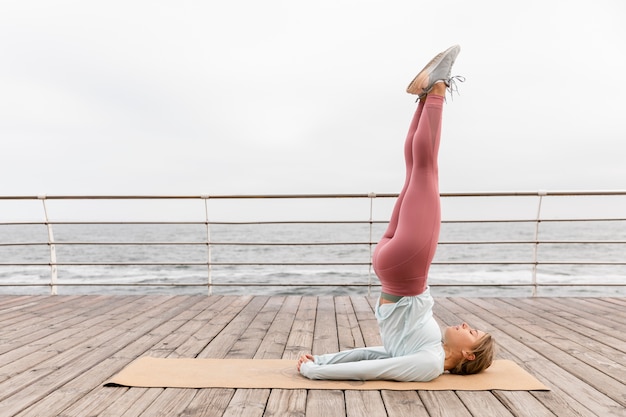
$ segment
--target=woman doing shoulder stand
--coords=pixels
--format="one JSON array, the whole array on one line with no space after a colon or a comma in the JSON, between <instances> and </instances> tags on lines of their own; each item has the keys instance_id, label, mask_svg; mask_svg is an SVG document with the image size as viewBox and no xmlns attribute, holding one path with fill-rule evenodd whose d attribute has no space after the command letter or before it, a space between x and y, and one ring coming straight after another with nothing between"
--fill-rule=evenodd
<instances>
[{"instance_id":1,"label":"woman doing shoulder stand","mask_svg":"<svg viewBox=\"0 0 626 417\"><path fill-rule=\"evenodd\" d=\"M432 310L434 302L427 284L428 271L436 250L440 228L440 202L437 159L439 146L443 105L446 89L451 89L454 81L450 70L461 48L456 45L434 57L409 85L407 92L419 95L419 102L405 142L406 180L394 207L387 230L376 247L373 257L374 269L382 285L382 292L375 311L384 346L360 348L326 355L302 355L297 366L300 374L312 379L347 380L369 380L430 381L446 371L461 374L472 374L486 369L492 362L494 354L494 342L490 334L469 327L466 323L445 328L442 332L433 316Z\"/></svg>"}]
</instances>

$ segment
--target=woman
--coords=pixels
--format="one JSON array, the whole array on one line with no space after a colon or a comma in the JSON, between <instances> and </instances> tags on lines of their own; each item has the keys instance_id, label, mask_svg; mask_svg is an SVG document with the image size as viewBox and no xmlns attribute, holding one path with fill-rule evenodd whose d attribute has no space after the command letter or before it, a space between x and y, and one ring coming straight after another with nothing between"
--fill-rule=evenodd
<instances>
[{"instance_id":1,"label":"woman","mask_svg":"<svg viewBox=\"0 0 626 417\"><path fill-rule=\"evenodd\" d=\"M326 355L303 355L296 366L301 374L311 379L364 380L430 381L446 371L459 374L470 374L479 372L491 365L494 353L494 341L490 335L470 327L465 323L447 328L442 332L432 315L433 302L427 283L428 271L436 249L440 227L440 208L437 159L441 127L441 119L446 88L453 90L454 78L450 76L452 65L461 49L457 44L438 55L416 76L406 91L419 96L419 103L409 130L404 149L406 164L406 181L393 210L388 228L377 246L373 256L374 269L382 284L382 292L375 311L384 346L357 349Z\"/></svg>"}]
</instances>

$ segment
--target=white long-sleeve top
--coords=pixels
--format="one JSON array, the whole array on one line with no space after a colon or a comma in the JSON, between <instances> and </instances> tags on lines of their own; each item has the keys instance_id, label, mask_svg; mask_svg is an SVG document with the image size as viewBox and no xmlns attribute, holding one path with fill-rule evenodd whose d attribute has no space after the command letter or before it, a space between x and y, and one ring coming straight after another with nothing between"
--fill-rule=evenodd
<instances>
[{"instance_id":1,"label":"white long-sleeve top","mask_svg":"<svg viewBox=\"0 0 626 417\"><path fill-rule=\"evenodd\" d=\"M396 303L377 305L375 311L384 346L360 348L329 354L314 356L314 360L301 364L300 373L309 379L342 380L385 380L408 381L430 381L443 373L445 356L443 348L441 331L432 314L434 301L428 289L418 296L404 297Z\"/></svg>"}]
</instances>

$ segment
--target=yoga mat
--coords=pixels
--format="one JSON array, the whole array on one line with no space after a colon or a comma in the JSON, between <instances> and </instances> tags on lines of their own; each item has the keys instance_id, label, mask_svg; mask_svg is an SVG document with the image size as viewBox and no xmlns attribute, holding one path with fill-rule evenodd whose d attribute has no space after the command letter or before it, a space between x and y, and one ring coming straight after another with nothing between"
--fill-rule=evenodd
<instances>
[{"instance_id":1,"label":"yoga mat","mask_svg":"<svg viewBox=\"0 0 626 417\"><path fill-rule=\"evenodd\" d=\"M106 386L194 388L260 388L305 389L362 390L520 390L550 390L514 362L507 360L497 360L486 370L479 374L465 376L444 374L430 382L360 381L344 381L310 380L300 375L296 369L297 360L271 359L232 359L164 358L142 357L134 361L107 382Z\"/></svg>"}]
</instances>

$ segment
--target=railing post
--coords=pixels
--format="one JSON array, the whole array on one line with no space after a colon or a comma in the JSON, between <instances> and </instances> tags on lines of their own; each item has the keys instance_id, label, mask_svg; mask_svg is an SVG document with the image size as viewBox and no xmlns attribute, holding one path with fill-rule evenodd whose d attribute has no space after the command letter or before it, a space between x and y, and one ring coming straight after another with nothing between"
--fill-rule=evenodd
<instances>
[{"instance_id":1,"label":"railing post","mask_svg":"<svg viewBox=\"0 0 626 417\"><path fill-rule=\"evenodd\" d=\"M541 215L542 201L543 197L547 195L547 191L539 191L538 194L539 197L537 215L536 214L535 224L534 243L533 252L532 287L532 296L535 297L537 296L537 273L538 259L539 237L539 227L541 220Z\"/></svg>"},{"instance_id":2,"label":"railing post","mask_svg":"<svg viewBox=\"0 0 626 417\"><path fill-rule=\"evenodd\" d=\"M57 280L58 276L57 267L56 250L54 242L54 238L52 226L49 222L49 220L46 203L46 195L37 197L42 201L44 212L45 219L45 223L47 228L48 240L48 245L50 249L50 267L51 271L50 288L51 295L57 295Z\"/></svg>"},{"instance_id":3,"label":"railing post","mask_svg":"<svg viewBox=\"0 0 626 417\"><path fill-rule=\"evenodd\" d=\"M210 234L210 228L208 210L208 201L210 196L206 195L200 196L204 200L205 214L206 237L207 257L207 270L208 278L207 276L208 282L207 280L208 295L211 296L212 294L212 285L211 262L211 248L210 241L211 243Z\"/></svg>"},{"instance_id":4,"label":"railing post","mask_svg":"<svg viewBox=\"0 0 626 417\"><path fill-rule=\"evenodd\" d=\"M373 251L372 253L373 245L372 241L373 233L373 202L376 197L376 193L370 192L368 196L370 202L369 219L369 255L368 278L368 296L371 296L372 276L372 261Z\"/></svg>"}]
</instances>

